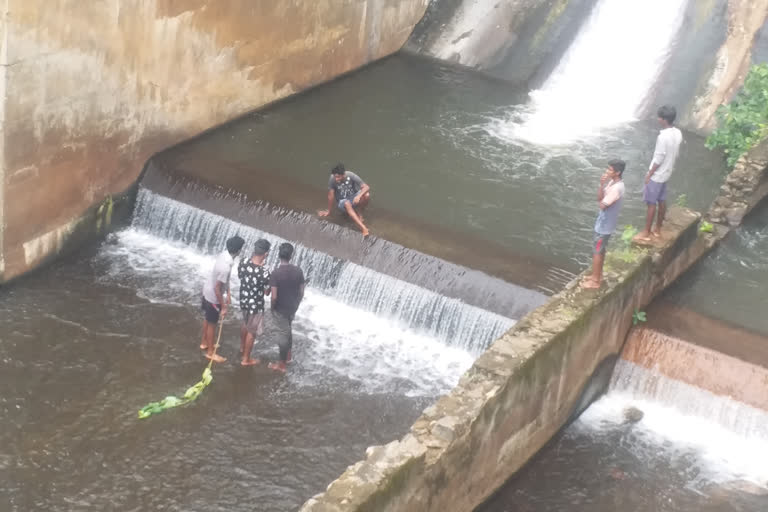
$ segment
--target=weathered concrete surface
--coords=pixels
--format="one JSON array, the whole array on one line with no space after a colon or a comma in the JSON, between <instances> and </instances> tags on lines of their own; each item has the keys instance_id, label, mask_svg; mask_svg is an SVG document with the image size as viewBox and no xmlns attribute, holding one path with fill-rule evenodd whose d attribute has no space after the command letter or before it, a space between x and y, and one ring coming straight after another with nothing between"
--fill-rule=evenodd
<instances>
[{"instance_id":1,"label":"weathered concrete surface","mask_svg":"<svg viewBox=\"0 0 768 512\"><path fill-rule=\"evenodd\" d=\"M731 398L761 409L768 410L768 368L739 359L718 351L695 344L650 328L641 327L632 329L622 352L622 359L664 375L668 377L709 391L714 394ZM768 341L762 338L763 344Z\"/></svg>"},{"instance_id":2,"label":"weathered concrete surface","mask_svg":"<svg viewBox=\"0 0 768 512\"><path fill-rule=\"evenodd\" d=\"M768 336L716 319L701 314L663 299L654 301L647 311L648 320L644 327L674 338L694 341L697 345L768 369Z\"/></svg>"},{"instance_id":3,"label":"weathered concrete surface","mask_svg":"<svg viewBox=\"0 0 768 512\"><path fill-rule=\"evenodd\" d=\"M705 84L696 96L689 119L685 119L683 123L685 127L701 133L709 133L714 129L716 121L715 112L720 105L728 102L742 85L752 61L753 48L757 44L760 31L768 20L768 0L728 0L728 27L725 41L716 53L715 64L705 80ZM702 4L713 3L712 0L699 2Z\"/></svg>"},{"instance_id":4,"label":"weathered concrete surface","mask_svg":"<svg viewBox=\"0 0 768 512\"><path fill-rule=\"evenodd\" d=\"M91 3L71 0L4 0L1 21L0 75L2 135L0 145L0 283L29 270L62 247L75 224L79 225L87 210L107 197L124 192L137 177L145 160L158 150L260 106L332 78L399 50L426 9L427 0L285 0L278 2L191 0L105 0Z\"/></svg>"},{"instance_id":5,"label":"weathered concrete surface","mask_svg":"<svg viewBox=\"0 0 768 512\"><path fill-rule=\"evenodd\" d=\"M670 211L666 235L645 253L638 249L610 255L606 265L606 284L600 292L582 290L576 281L546 304L532 312L490 347L465 374L456 388L425 411L400 443L387 445L388 463L371 457L351 467L323 493L309 500L301 510L305 512L332 511L441 511L470 511L483 502L552 437L571 416L585 386L602 361L619 353L631 325L633 311L640 309L705 253L724 235L725 229L709 234L699 233L699 214L676 208Z\"/></svg>"},{"instance_id":6,"label":"weathered concrete surface","mask_svg":"<svg viewBox=\"0 0 768 512\"><path fill-rule=\"evenodd\" d=\"M718 195L705 216L711 222L736 226L740 225L744 217L764 198L768 195L768 138L739 159L721 187Z\"/></svg>"}]
</instances>

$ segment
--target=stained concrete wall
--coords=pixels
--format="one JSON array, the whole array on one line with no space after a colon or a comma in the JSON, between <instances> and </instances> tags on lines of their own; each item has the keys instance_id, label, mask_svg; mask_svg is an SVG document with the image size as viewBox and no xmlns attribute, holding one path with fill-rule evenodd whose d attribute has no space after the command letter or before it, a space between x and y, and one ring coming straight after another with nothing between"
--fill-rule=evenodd
<instances>
[{"instance_id":1,"label":"stained concrete wall","mask_svg":"<svg viewBox=\"0 0 768 512\"><path fill-rule=\"evenodd\" d=\"M98 206L105 198L124 192L134 182L147 158L158 150L257 107L328 80L400 49L425 11L428 0L286 0L267 2L248 0L99 0L2 0L0 64L0 119L3 131L0 140L0 283L23 273L57 252L76 231L95 220Z\"/></svg>"},{"instance_id":2,"label":"stained concrete wall","mask_svg":"<svg viewBox=\"0 0 768 512\"><path fill-rule=\"evenodd\" d=\"M369 448L366 459L351 467L322 494L310 499L301 510L305 512L376 511L470 511L482 503L542 447L572 417L582 399L582 391L602 362L619 354L631 324L633 311L640 309L713 246L726 230L718 228L711 234L699 233L699 215L684 209L672 209L668 219L668 231L663 240L643 253L640 249L631 249L629 258L609 254L606 265L606 284L600 292L583 290L576 281L546 304L525 317L487 350L461 379L457 387L424 412L405 437L386 446Z\"/></svg>"}]
</instances>

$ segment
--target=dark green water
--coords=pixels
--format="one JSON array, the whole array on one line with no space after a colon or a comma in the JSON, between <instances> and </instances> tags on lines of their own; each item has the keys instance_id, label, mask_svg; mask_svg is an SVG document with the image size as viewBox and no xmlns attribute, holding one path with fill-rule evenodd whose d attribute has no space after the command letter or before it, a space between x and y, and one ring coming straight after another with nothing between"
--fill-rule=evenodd
<instances>
[{"instance_id":1,"label":"dark green water","mask_svg":"<svg viewBox=\"0 0 768 512\"><path fill-rule=\"evenodd\" d=\"M665 298L701 313L754 331L768 337L768 294L766 290L768 282L768 203L765 203L745 219L743 226L733 231L714 252L683 276L675 286L668 291Z\"/></svg>"},{"instance_id":2,"label":"dark green water","mask_svg":"<svg viewBox=\"0 0 768 512\"><path fill-rule=\"evenodd\" d=\"M605 133L598 138L560 146L539 146L506 137L509 127L525 107L526 92L466 70L452 68L436 62L401 54L219 129L162 156L168 167L183 169L188 162L204 161L210 180L216 181L217 167L237 168L241 184L249 181L256 172L268 171L274 181L290 180L315 189L315 199L302 196L297 205L288 196L277 199L309 212L324 207L328 170L339 160L362 176L372 187L374 199L369 217L375 234L377 208L395 212L409 219L455 230L458 240L462 233L497 243L515 253L573 271L582 269L589 259L589 243L597 208L594 196L598 179L610 158L619 157L627 161L626 179L628 196L620 222L640 224L643 216L642 179L652 154L657 132L656 122L637 122ZM677 171L670 184L672 200L684 193L690 206L701 210L710 204L719 186L723 167L720 156L705 149L701 138L687 132Z\"/></svg>"}]
</instances>

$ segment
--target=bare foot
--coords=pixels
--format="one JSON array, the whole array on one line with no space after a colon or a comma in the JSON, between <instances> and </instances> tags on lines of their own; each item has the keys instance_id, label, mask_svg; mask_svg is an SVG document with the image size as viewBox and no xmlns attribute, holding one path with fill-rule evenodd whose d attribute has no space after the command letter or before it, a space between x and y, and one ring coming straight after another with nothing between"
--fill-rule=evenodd
<instances>
[{"instance_id":1,"label":"bare foot","mask_svg":"<svg viewBox=\"0 0 768 512\"><path fill-rule=\"evenodd\" d=\"M245 360L241 360L241 366L254 366L260 364L261 361L258 359L249 359Z\"/></svg>"},{"instance_id":2,"label":"bare foot","mask_svg":"<svg viewBox=\"0 0 768 512\"><path fill-rule=\"evenodd\" d=\"M279 362L271 362L273 363L269 363L268 368L272 370L277 371L284 373L286 372L286 368L285 363Z\"/></svg>"},{"instance_id":3,"label":"bare foot","mask_svg":"<svg viewBox=\"0 0 768 512\"><path fill-rule=\"evenodd\" d=\"M651 236L655 238L659 238L663 235L661 235L661 230L655 230L651 232Z\"/></svg>"},{"instance_id":4,"label":"bare foot","mask_svg":"<svg viewBox=\"0 0 768 512\"><path fill-rule=\"evenodd\" d=\"M208 346L203 344L201 344L200 347L201 350L207 350L208 348Z\"/></svg>"},{"instance_id":5,"label":"bare foot","mask_svg":"<svg viewBox=\"0 0 768 512\"><path fill-rule=\"evenodd\" d=\"M633 241L640 242L646 242L651 241L651 233L646 231L643 231L635 236L634 238L633 236Z\"/></svg>"},{"instance_id":6,"label":"bare foot","mask_svg":"<svg viewBox=\"0 0 768 512\"><path fill-rule=\"evenodd\" d=\"M226 361L226 358L223 357L217 354L206 354L206 356L205 357L217 363L222 363Z\"/></svg>"},{"instance_id":7,"label":"bare foot","mask_svg":"<svg viewBox=\"0 0 768 512\"><path fill-rule=\"evenodd\" d=\"M601 283L596 281L595 280L591 278L587 278L581 283L581 287L584 289L598 289L601 287Z\"/></svg>"}]
</instances>

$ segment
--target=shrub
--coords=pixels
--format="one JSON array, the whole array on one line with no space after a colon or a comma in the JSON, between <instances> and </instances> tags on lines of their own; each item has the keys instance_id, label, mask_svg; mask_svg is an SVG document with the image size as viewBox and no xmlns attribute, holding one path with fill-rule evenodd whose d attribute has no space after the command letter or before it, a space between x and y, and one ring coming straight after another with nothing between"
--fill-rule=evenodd
<instances>
[{"instance_id":1,"label":"shrub","mask_svg":"<svg viewBox=\"0 0 768 512\"><path fill-rule=\"evenodd\" d=\"M718 122L718 128L707 138L706 145L709 149L721 147L725 153L727 164L731 169L741 156L768 135L768 64L754 65L749 71L743 87L729 104L718 107L716 114Z\"/></svg>"}]
</instances>

